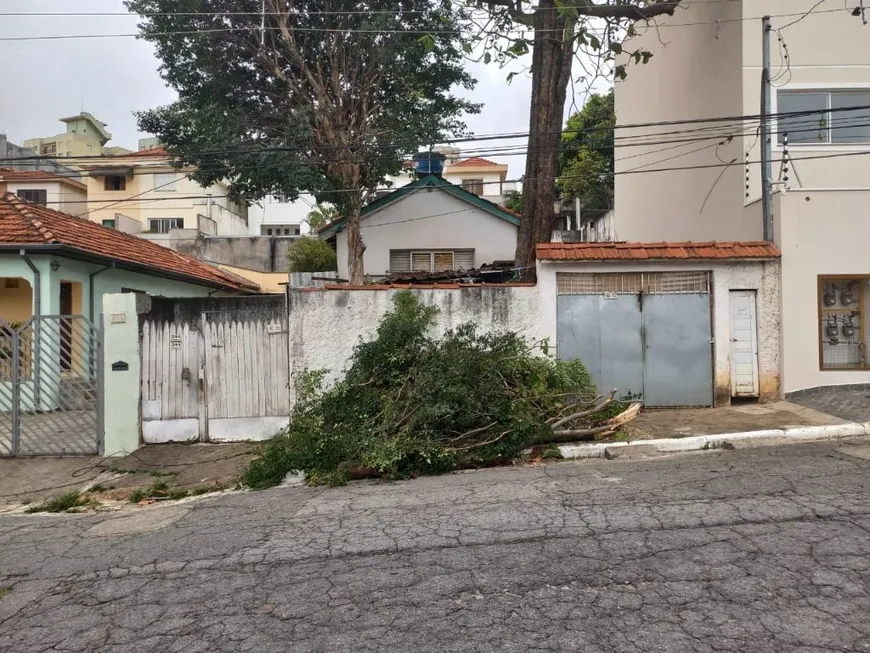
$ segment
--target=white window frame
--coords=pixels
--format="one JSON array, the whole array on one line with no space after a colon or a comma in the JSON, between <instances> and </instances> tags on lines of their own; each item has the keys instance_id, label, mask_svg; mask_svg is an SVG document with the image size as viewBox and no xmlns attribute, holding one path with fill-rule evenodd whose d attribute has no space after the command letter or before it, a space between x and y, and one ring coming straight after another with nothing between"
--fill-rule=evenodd
<instances>
[{"instance_id":1,"label":"white window frame","mask_svg":"<svg viewBox=\"0 0 870 653\"><path fill-rule=\"evenodd\" d=\"M863 93L870 92L870 83L824 83L822 84L800 84L790 85L778 88L772 95L771 112L775 115L779 113L779 94L793 92L824 93L850 92ZM847 152L866 149L870 143L835 143L828 141L815 143L799 143L789 142L788 150L817 150L822 149L835 152L840 151ZM783 149L783 145L779 141L778 121L775 119L771 121L773 130L772 145L772 150L780 153ZM827 107L830 108L830 94Z\"/></svg>"},{"instance_id":2,"label":"white window frame","mask_svg":"<svg viewBox=\"0 0 870 653\"><path fill-rule=\"evenodd\" d=\"M159 218L148 218L148 233L164 234L168 234L171 229L184 229L184 222L183 218L177 217L163 217ZM166 227L160 226L155 230L153 223L158 223L162 225L169 221L178 221L179 226L168 226Z\"/></svg>"},{"instance_id":3,"label":"white window frame","mask_svg":"<svg viewBox=\"0 0 870 653\"><path fill-rule=\"evenodd\" d=\"M153 188L155 192L177 192L178 174L174 172L153 173ZM170 175L173 178L170 185L169 180Z\"/></svg>"}]
</instances>

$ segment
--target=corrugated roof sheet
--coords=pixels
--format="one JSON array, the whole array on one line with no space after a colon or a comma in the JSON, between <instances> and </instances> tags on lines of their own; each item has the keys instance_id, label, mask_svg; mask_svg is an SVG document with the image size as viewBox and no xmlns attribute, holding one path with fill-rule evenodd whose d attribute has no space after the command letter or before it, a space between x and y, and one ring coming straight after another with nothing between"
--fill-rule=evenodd
<instances>
[{"instance_id":1,"label":"corrugated roof sheet","mask_svg":"<svg viewBox=\"0 0 870 653\"><path fill-rule=\"evenodd\" d=\"M0 245L52 245L65 246L83 253L117 261L122 268L124 263L151 268L159 275L160 271L187 278L192 282L235 291L255 291L260 288L255 283L219 269L190 256L184 255L141 238L104 227L88 220L26 202L10 193L0 196Z\"/></svg>"},{"instance_id":2,"label":"corrugated roof sheet","mask_svg":"<svg viewBox=\"0 0 870 653\"><path fill-rule=\"evenodd\" d=\"M539 260L603 261L664 260L730 259L764 259L779 258L782 254L774 244L762 241L749 241L747 242L671 242L649 243L547 243L536 245L536 255Z\"/></svg>"}]
</instances>

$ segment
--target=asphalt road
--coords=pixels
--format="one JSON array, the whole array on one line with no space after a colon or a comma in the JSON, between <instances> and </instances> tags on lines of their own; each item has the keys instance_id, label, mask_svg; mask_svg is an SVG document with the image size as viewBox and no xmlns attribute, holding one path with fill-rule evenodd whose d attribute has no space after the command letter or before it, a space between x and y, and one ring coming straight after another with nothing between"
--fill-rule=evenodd
<instances>
[{"instance_id":1,"label":"asphalt road","mask_svg":"<svg viewBox=\"0 0 870 653\"><path fill-rule=\"evenodd\" d=\"M670 652L696 651L785 652L870 651L870 462L842 452L868 456L870 446L808 445L713 452L661 459L553 464L544 467L492 470L391 484L358 484L339 489L287 488L100 515L0 518L0 588L0 630L0 651L175 652L388 651L392 653L473 651Z\"/></svg>"}]
</instances>

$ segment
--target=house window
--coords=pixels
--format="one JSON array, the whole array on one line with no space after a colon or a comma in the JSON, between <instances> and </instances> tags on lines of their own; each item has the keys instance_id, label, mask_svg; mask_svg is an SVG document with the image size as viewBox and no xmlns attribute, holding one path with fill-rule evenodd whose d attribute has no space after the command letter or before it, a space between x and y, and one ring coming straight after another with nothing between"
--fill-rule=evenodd
<instances>
[{"instance_id":1,"label":"house window","mask_svg":"<svg viewBox=\"0 0 870 653\"><path fill-rule=\"evenodd\" d=\"M811 112L805 114L778 118L778 142L783 143L784 133L788 134L789 143L810 144L853 144L870 143L870 109L843 110L853 107L870 107L870 91L845 90L823 91L779 91L777 95L778 104L777 113Z\"/></svg>"},{"instance_id":2,"label":"house window","mask_svg":"<svg viewBox=\"0 0 870 653\"><path fill-rule=\"evenodd\" d=\"M156 173L153 175L154 179L154 190L158 192L172 192L176 191L177 174L173 172L169 173Z\"/></svg>"},{"instance_id":3,"label":"house window","mask_svg":"<svg viewBox=\"0 0 870 653\"><path fill-rule=\"evenodd\" d=\"M461 187L465 190L469 192L479 196L483 194L483 179L462 179L461 183Z\"/></svg>"},{"instance_id":4,"label":"house window","mask_svg":"<svg viewBox=\"0 0 870 653\"><path fill-rule=\"evenodd\" d=\"M466 270L474 267L474 249L463 249L459 250L390 250L390 273L397 272L417 271L434 272L457 270Z\"/></svg>"},{"instance_id":5,"label":"house window","mask_svg":"<svg viewBox=\"0 0 870 653\"><path fill-rule=\"evenodd\" d=\"M103 219L101 222L102 226L107 228L114 229L116 228L116 220L112 219Z\"/></svg>"},{"instance_id":6,"label":"house window","mask_svg":"<svg viewBox=\"0 0 870 653\"><path fill-rule=\"evenodd\" d=\"M150 233L167 234L172 229L183 229L183 218L153 218L148 221Z\"/></svg>"},{"instance_id":7,"label":"house window","mask_svg":"<svg viewBox=\"0 0 870 653\"><path fill-rule=\"evenodd\" d=\"M31 203L40 205L41 206L46 206L47 202L47 191L42 189L21 189L16 192L17 197Z\"/></svg>"},{"instance_id":8,"label":"house window","mask_svg":"<svg viewBox=\"0 0 870 653\"><path fill-rule=\"evenodd\" d=\"M41 146L40 150L40 154L47 155L55 155L57 152L57 143L48 143Z\"/></svg>"},{"instance_id":9,"label":"house window","mask_svg":"<svg viewBox=\"0 0 870 653\"><path fill-rule=\"evenodd\" d=\"M819 315L820 370L839 370L870 369L868 354L870 347L870 322L867 318L866 307L870 299L870 275L861 277L819 276L819 293L818 297Z\"/></svg>"},{"instance_id":10,"label":"house window","mask_svg":"<svg viewBox=\"0 0 870 653\"><path fill-rule=\"evenodd\" d=\"M126 177L122 176L109 175L105 177L104 190L109 191L122 191L126 189Z\"/></svg>"},{"instance_id":11,"label":"house window","mask_svg":"<svg viewBox=\"0 0 870 653\"><path fill-rule=\"evenodd\" d=\"M269 236L273 235L273 231L272 228L267 228L266 231L266 235L270 235Z\"/></svg>"}]
</instances>

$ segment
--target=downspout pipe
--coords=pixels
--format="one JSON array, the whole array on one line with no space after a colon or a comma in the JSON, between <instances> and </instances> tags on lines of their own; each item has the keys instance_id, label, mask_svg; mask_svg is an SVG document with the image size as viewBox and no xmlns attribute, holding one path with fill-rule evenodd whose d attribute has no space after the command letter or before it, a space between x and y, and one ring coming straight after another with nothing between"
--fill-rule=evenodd
<instances>
[{"instance_id":1,"label":"downspout pipe","mask_svg":"<svg viewBox=\"0 0 870 653\"><path fill-rule=\"evenodd\" d=\"M41 274L28 255L25 249L21 249L19 253L22 259L27 265L33 273L33 295L34 299L33 308L33 314L34 318L32 323L33 341L32 346L34 369L34 407L38 412L41 408L41 348L40 332L41 300Z\"/></svg>"},{"instance_id":2,"label":"downspout pipe","mask_svg":"<svg viewBox=\"0 0 870 653\"><path fill-rule=\"evenodd\" d=\"M94 280L96 276L108 270L116 268L114 262L112 265L104 267L89 274L89 319L92 324L95 324L95 284Z\"/></svg>"},{"instance_id":3,"label":"downspout pipe","mask_svg":"<svg viewBox=\"0 0 870 653\"><path fill-rule=\"evenodd\" d=\"M96 328L97 332L101 332L102 326L95 323L95 277L108 270L115 268L115 264L113 261L112 265L99 269L89 274L89 319L92 326ZM99 348L92 346L90 347L91 357L89 361L89 369L92 379L96 378L96 373L98 366L98 361L94 360L94 354Z\"/></svg>"}]
</instances>

